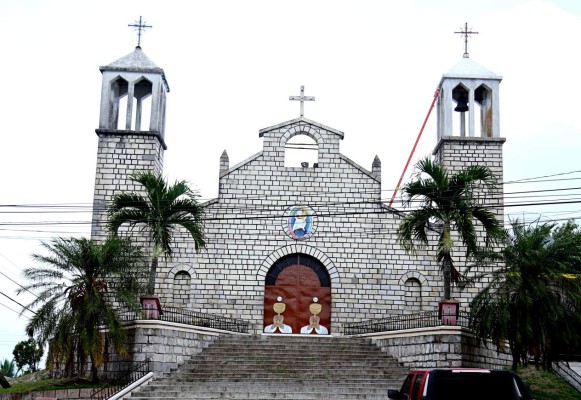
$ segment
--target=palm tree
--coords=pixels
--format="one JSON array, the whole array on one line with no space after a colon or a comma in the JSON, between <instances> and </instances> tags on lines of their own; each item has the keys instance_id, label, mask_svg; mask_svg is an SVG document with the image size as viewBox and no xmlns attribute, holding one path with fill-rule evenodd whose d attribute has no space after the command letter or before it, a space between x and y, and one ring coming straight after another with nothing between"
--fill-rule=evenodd
<instances>
[{"instance_id":1,"label":"palm tree","mask_svg":"<svg viewBox=\"0 0 581 400\"><path fill-rule=\"evenodd\" d=\"M542 360L543 368L550 369L552 361L558 359L559 355L580 349L581 335L581 282L579 267L581 260L581 233L575 224L569 222L560 228L551 223L539 224L528 226L515 221L511 223L511 234L507 236L505 249L501 255L505 265L491 273L489 283L473 300L471 306L472 314L471 325L479 338L491 340L501 346L508 341L513 360L512 368L515 372L520 360L526 361L531 355L537 361Z\"/></svg>"},{"instance_id":2,"label":"palm tree","mask_svg":"<svg viewBox=\"0 0 581 400\"><path fill-rule=\"evenodd\" d=\"M408 253L415 253L417 247L426 247L429 241L429 231L439 232L436 257L442 268L444 280L444 300L450 300L451 281L457 282L460 277L459 271L455 268L452 256L452 251L456 245L452 232L456 232L461 242L466 248L466 258L473 255L479 250L479 241L476 222L482 228L485 236L484 243L487 247L495 243L504 233L500 223L492 211L478 203L475 192L477 188L492 190L496 179L490 169L484 166L475 165L469 166L457 173L450 175L444 167L428 158L424 158L417 163L415 179L402 187L405 208L413 205L418 208L406 215L400 223L397 233L399 242Z\"/></svg>"},{"instance_id":3,"label":"palm tree","mask_svg":"<svg viewBox=\"0 0 581 400\"><path fill-rule=\"evenodd\" d=\"M159 255L171 256L172 251L173 234L178 226L187 230L193 240L196 252L205 247L203 227L203 208L197 201L198 195L191 190L185 181L177 181L170 187L163 178L150 172L139 172L132 175L132 180L142 185L144 193L122 193L115 195L109 210L108 228L113 235L117 235L121 226L127 223L132 230L137 226L146 231L153 244L152 261L147 294L153 294L158 264Z\"/></svg>"},{"instance_id":4,"label":"palm tree","mask_svg":"<svg viewBox=\"0 0 581 400\"><path fill-rule=\"evenodd\" d=\"M27 307L36 311L25 328L30 337L36 336L39 345L49 343L49 359L47 363L48 368L55 367L50 362L64 363L69 377L76 362L79 372L83 371L88 356L91 362L92 380L97 381L97 369L103 362L105 339L110 340L118 353L123 356L127 354L125 335L120 318L120 309L114 306L114 302L130 309L139 310L138 294L144 289L139 285L147 275L147 269L143 268L143 256L140 250L126 240L111 237L101 244L85 238L59 238L41 245L48 251L48 255L33 254L33 259L42 265L26 269L23 274L31 283L22 287L18 292L31 291L38 295Z\"/></svg>"},{"instance_id":5,"label":"palm tree","mask_svg":"<svg viewBox=\"0 0 581 400\"><path fill-rule=\"evenodd\" d=\"M13 377L16 375L15 370L15 365L14 360L12 360L4 359L0 365L0 373L6 377Z\"/></svg>"}]
</instances>

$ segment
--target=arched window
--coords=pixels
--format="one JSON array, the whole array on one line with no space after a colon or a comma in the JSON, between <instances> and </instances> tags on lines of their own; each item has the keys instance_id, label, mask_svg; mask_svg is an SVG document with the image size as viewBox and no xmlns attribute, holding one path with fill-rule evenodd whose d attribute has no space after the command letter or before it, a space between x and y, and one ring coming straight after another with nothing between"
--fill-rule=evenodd
<instances>
[{"instance_id":1,"label":"arched window","mask_svg":"<svg viewBox=\"0 0 581 400\"><path fill-rule=\"evenodd\" d=\"M190 293L191 277L189 273L185 271L180 271L175 274L173 282L173 286L172 301L173 305L177 307L183 307L188 306L190 298Z\"/></svg>"},{"instance_id":2,"label":"arched window","mask_svg":"<svg viewBox=\"0 0 581 400\"><path fill-rule=\"evenodd\" d=\"M422 311L422 289L421 284L419 280L415 278L408 278L405 283L405 308L404 312L409 313L413 313Z\"/></svg>"}]
</instances>

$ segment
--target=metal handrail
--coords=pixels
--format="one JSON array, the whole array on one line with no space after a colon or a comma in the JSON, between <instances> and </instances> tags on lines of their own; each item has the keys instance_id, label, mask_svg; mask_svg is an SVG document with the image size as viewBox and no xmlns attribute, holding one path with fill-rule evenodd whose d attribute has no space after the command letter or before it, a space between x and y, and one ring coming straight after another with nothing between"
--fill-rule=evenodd
<instances>
[{"instance_id":1,"label":"metal handrail","mask_svg":"<svg viewBox=\"0 0 581 400\"><path fill-rule=\"evenodd\" d=\"M119 377L111 381L107 386L93 390L91 395L91 399L105 399L109 398L143 377L150 372L150 368L151 358L148 358L144 361L135 365L129 370Z\"/></svg>"},{"instance_id":2,"label":"metal handrail","mask_svg":"<svg viewBox=\"0 0 581 400\"><path fill-rule=\"evenodd\" d=\"M410 329L418 328L435 327L445 325L438 311L429 311L421 313L402 315L395 315L384 318L361 321L360 322L346 323L343 327L344 335L354 335ZM460 326L465 328L469 328L470 312L460 311L456 320L456 326Z\"/></svg>"},{"instance_id":3,"label":"metal handrail","mask_svg":"<svg viewBox=\"0 0 581 400\"><path fill-rule=\"evenodd\" d=\"M163 312L153 318L151 315L151 309L143 309L139 312L130 311L128 310L120 313L121 320L125 322L133 321L138 319L142 319L145 314L149 313L148 319L156 319L162 321L177 323L222 330L240 333L248 333L250 324L246 321L224 317L219 315L207 314L185 309L172 307L164 307Z\"/></svg>"}]
</instances>

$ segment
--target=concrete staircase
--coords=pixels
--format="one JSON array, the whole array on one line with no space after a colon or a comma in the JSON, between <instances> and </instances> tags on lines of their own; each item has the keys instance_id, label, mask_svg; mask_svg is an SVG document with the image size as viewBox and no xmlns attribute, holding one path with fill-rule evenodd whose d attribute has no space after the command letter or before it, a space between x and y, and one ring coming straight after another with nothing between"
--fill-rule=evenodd
<instances>
[{"instance_id":1,"label":"concrete staircase","mask_svg":"<svg viewBox=\"0 0 581 400\"><path fill-rule=\"evenodd\" d=\"M135 400L166 399L295 399L299 400L318 399L338 400L357 399L387 399L387 388L399 388L407 371L391 357L381 352L379 348L366 339L342 337L307 337L274 335L270 336L225 336L175 370L132 394L130 398Z\"/></svg>"}]
</instances>

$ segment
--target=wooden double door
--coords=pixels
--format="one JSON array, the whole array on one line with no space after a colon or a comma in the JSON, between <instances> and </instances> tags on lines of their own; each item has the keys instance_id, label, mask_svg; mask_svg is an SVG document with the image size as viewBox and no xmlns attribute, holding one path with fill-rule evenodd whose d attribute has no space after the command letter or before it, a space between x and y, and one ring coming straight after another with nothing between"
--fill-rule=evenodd
<instances>
[{"instance_id":1,"label":"wooden double door","mask_svg":"<svg viewBox=\"0 0 581 400\"><path fill-rule=\"evenodd\" d=\"M331 305L331 294L330 279L326 268L317 260L310 256L302 254L293 254L277 261L269 271L266 278L264 308L264 331L268 333L285 334L330 334Z\"/></svg>"}]
</instances>

